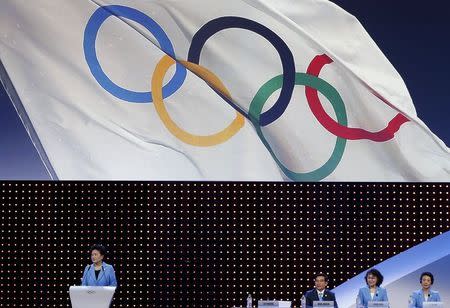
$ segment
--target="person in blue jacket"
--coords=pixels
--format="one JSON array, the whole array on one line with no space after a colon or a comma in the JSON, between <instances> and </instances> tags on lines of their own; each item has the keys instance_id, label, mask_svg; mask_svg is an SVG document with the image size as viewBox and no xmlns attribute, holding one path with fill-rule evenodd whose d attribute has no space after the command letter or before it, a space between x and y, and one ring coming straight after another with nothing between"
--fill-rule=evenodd
<instances>
[{"instance_id":1,"label":"person in blue jacket","mask_svg":"<svg viewBox=\"0 0 450 308\"><path fill-rule=\"evenodd\" d=\"M420 283L422 288L412 293L410 298L408 308L423 308L423 302L440 302L441 299L438 291L431 290L431 286L434 282L434 277L432 273L428 272L423 272L420 276Z\"/></svg>"},{"instance_id":2,"label":"person in blue jacket","mask_svg":"<svg viewBox=\"0 0 450 308\"><path fill-rule=\"evenodd\" d=\"M365 276L366 286L359 289L357 300L357 306L360 308L362 307L367 308L369 301L388 301L388 297L387 292L385 288L381 287L383 280L383 276L378 270L373 268L368 271Z\"/></svg>"},{"instance_id":3,"label":"person in blue jacket","mask_svg":"<svg viewBox=\"0 0 450 308\"><path fill-rule=\"evenodd\" d=\"M106 254L106 248L102 245L93 245L90 250L92 264L86 266L83 274L82 281L82 286L117 286L117 282L113 266L103 261Z\"/></svg>"}]
</instances>

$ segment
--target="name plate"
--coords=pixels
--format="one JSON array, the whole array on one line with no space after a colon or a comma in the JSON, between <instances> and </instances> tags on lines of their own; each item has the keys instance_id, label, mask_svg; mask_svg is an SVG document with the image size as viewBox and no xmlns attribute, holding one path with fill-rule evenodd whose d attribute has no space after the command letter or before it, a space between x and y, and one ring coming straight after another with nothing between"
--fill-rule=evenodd
<instances>
[{"instance_id":1,"label":"name plate","mask_svg":"<svg viewBox=\"0 0 450 308\"><path fill-rule=\"evenodd\" d=\"M334 301L313 301L313 308L320 307L334 307Z\"/></svg>"},{"instance_id":2,"label":"name plate","mask_svg":"<svg viewBox=\"0 0 450 308\"><path fill-rule=\"evenodd\" d=\"M389 302L387 301L369 301L368 304L368 308L389 308Z\"/></svg>"},{"instance_id":3,"label":"name plate","mask_svg":"<svg viewBox=\"0 0 450 308\"><path fill-rule=\"evenodd\" d=\"M444 308L444 303L442 302L427 302L423 301L423 308Z\"/></svg>"},{"instance_id":4,"label":"name plate","mask_svg":"<svg viewBox=\"0 0 450 308\"><path fill-rule=\"evenodd\" d=\"M266 301L258 301L258 307L278 307L278 302L276 301L270 301L264 300Z\"/></svg>"},{"instance_id":5,"label":"name plate","mask_svg":"<svg viewBox=\"0 0 450 308\"><path fill-rule=\"evenodd\" d=\"M291 306L291 302L289 301L281 301L271 300L273 301L267 300L261 300L263 301L258 301L258 308L290 308Z\"/></svg>"}]
</instances>

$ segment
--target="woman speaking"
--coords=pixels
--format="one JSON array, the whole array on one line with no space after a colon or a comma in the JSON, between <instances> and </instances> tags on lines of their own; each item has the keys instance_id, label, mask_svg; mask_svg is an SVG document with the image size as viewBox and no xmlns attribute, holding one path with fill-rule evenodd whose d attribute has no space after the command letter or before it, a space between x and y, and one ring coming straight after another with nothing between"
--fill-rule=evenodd
<instances>
[{"instance_id":1,"label":"woman speaking","mask_svg":"<svg viewBox=\"0 0 450 308\"><path fill-rule=\"evenodd\" d=\"M113 266L103 261L106 254L106 248L101 245L95 245L91 247L90 252L92 264L86 266L83 275L82 282L82 286L117 286L117 282Z\"/></svg>"}]
</instances>

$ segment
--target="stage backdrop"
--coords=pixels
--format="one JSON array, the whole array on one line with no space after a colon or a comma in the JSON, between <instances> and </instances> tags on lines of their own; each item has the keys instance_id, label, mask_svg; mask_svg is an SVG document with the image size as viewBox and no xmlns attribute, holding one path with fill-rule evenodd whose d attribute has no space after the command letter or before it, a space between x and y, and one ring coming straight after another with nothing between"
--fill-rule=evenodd
<instances>
[{"instance_id":1,"label":"stage backdrop","mask_svg":"<svg viewBox=\"0 0 450 308\"><path fill-rule=\"evenodd\" d=\"M292 300L297 307L302 293L313 286L312 275L321 270L329 274L331 288L351 282L352 277L385 260L393 260L421 245L436 244L446 237L450 228L449 184L405 183L325 183L321 184L277 183L166 182L162 183L65 182L49 183L1 182L0 187L0 307L69 307L68 287L79 284L83 269L89 262L89 247L96 242L106 245L111 250L106 262L114 264L119 284L112 307L229 307L243 304L248 292L256 299ZM397 279L388 285L392 298L400 301L393 308L406 306L409 293L418 288L419 271L429 269L435 273L436 287L444 293L449 290L449 274L441 269L450 267L447 244L437 248L422 251L423 260L440 259L413 269L404 270L409 262L400 262L393 271L381 264L386 281ZM340 295L341 308L348 303L344 298L356 296L356 289ZM363 286L362 278L355 286Z\"/></svg>"}]
</instances>

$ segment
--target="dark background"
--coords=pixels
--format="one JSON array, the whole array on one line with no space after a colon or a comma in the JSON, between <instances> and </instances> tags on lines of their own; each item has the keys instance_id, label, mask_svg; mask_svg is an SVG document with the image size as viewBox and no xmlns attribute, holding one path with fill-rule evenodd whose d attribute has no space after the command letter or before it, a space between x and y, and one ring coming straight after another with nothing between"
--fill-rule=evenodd
<instances>
[{"instance_id":1,"label":"dark background","mask_svg":"<svg viewBox=\"0 0 450 308\"><path fill-rule=\"evenodd\" d=\"M390 257L450 229L448 192L450 184L402 183L323 183L312 184L290 183L215 183L63 182L1 182L0 190L0 307L69 307L68 287L79 283L84 267L90 263L89 248L93 243L103 243L111 250L108 260L115 268L119 284L113 307L228 307L242 305L249 291L255 299L293 300L297 307L302 293L313 286L312 277L315 272L323 271L329 274L331 288Z\"/></svg>"},{"instance_id":2,"label":"dark background","mask_svg":"<svg viewBox=\"0 0 450 308\"><path fill-rule=\"evenodd\" d=\"M334 0L334 2L357 17L375 41L404 79L414 101L418 115L446 144L450 145L450 130L448 124L448 116L450 112L450 107L448 91L449 84L450 54L449 32L450 28L450 19L447 0L433 0L425 2L415 1L405 1L369 0L360 1L350 0ZM45 179L49 178L10 101L0 85L0 179Z\"/></svg>"}]
</instances>

